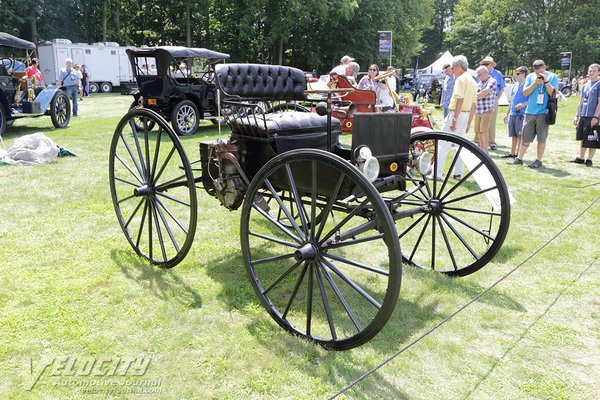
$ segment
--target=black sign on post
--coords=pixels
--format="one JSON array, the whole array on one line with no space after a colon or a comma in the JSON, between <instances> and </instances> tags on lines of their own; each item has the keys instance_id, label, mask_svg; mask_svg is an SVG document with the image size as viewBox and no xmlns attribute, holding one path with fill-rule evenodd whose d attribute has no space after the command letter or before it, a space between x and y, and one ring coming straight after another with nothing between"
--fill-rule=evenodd
<instances>
[{"instance_id":1,"label":"black sign on post","mask_svg":"<svg viewBox=\"0 0 600 400\"><path fill-rule=\"evenodd\" d=\"M379 54L381 59L389 59L389 65L391 65L392 53L392 31L378 31L379 41Z\"/></svg>"},{"instance_id":2,"label":"black sign on post","mask_svg":"<svg viewBox=\"0 0 600 400\"><path fill-rule=\"evenodd\" d=\"M571 70L572 56L572 52L562 52L561 55L561 66L563 70L568 70L569 81L571 78Z\"/></svg>"}]
</instances>

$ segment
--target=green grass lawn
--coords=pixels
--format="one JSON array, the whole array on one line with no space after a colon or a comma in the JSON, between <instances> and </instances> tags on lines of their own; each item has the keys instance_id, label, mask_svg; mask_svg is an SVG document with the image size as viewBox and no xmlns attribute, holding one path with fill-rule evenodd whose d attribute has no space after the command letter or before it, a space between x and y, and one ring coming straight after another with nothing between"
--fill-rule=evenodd
<instances>
[{"instance_id":1,"label":"green grass lawn","mask_svg":"<svg viewBox=\"0 0 600 400\"><path fill-rule=\"evenodd\" d=\"M499 157L510 150L505 124L498 117L498 151L492 153L514 197L511 226L503 248L491 264L469 277L453 279L408 267L404 268L402 286L396 310L381 333L366 345L346 352L331 352L292 336L280 329L259 303L248 280L240 252L239 211L229 212L204 192L199 190L199 218L195 243L185 260L172 270L160 270L136 256L120 230L110 198L108 179L108 153L113 130L132 102L129 96L98 94L80 102L80 116L72 119L68 129L55 130L48 118L18 120L3 136L7 147L19 136L40 131L78 155L43 166L0 166L0 398L18 399L115 398L207 399L273 398L308 399L329 397L431 328L529 257L595 201L593 206L551 243L491 291L442 326L340 397L355 399L599 399L600 353L600 157L593 168L568 163L578 152L571 123L579 98L570 98L559 106L558 123L551 128L543 168L535 171L525 166L509 166ZM191 159L198 159L198 141L218 138L218 131L207 122L195 136L181 139ZM124 370L123 364L137 357L146 357L147 368ZM535 160L535 145L525 157L526 163ZM85 369L94 360L97 369Z\"/></svg>"}]
</instances>

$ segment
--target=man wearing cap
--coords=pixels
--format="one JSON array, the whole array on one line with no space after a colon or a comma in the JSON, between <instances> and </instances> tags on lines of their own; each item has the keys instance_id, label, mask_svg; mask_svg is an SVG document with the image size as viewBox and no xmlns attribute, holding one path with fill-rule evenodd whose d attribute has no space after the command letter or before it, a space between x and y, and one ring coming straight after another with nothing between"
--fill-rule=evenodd
<instances>
[{"instance_id":1,"label":"man wearing cap","mask_svg":"<svg viewBox=\"0 0 600 400\"><path fill-rule=\"evenodd\" d=\"M537 159L528 167L532 168L540 168L542 165L542 159L545 149L549 126L546 122L546 112L548 100L552 94L554 95L558 87L558 78L556 74L546 71L546 63L542 60L537 60L533 62L533 72L528 75L525 81L523 93L528 99L525 113L522 143L517 157L507 162L508 164L519 165L523 164L523 158L527 150L530 143L537 137Z\"/></svg>"},{"instance_id":2,"label":"man wearing cap","mask_svg":"<svg viewBox=\"0 0 600 400\"><path fill-rule=\"evenodd\" d=\"M347 67L350 63L351 62L355 59L347 55L345 55L341 58L340 63L341 64L332 69L330 73L335 73L339 75L346 75Z\"/></svg>"},{"instance_id":3,"label":"man wearing cap","mask_svg":"<svg viewBox=\"0 0 600 400\"><path fill-rule=\"evenodd\" d=\"M488 70L491 77L495 79L497 84L496 89L496 106L491 116L491 122L489 132L489 141L491 150L497 150L497 145L495 141L496 127L496 123L498 111L498 102L504 91L505 85L504 78L503 74L499 71L495 69L496 64L493 58L488 56L481 61L480 65L485 66Z\"/></svg>"},{"instance_id":4,"label":"man wearing cap","mask_svg":"<svg viewBox=\"0 0 600 400\"><path fill-rule=\"evenodd\" d=\"M453 93L448 108L448 113L444 120L442 131L458 135L464 138L470 127L472 120L471 111L475 106L477 94L477 84L473 78L468 72L468 60L464 55L460 55L453 58L452 66L456 77ZM430 176L441 181L444 167L451 143L446 141L440 141L439 146L438 162L436 164L435 177ZM464 169L464 163L459 156L454 166L453 177L456 179L460 179Z\"/></svg>"},{"instance_id":5,"label":"man wearing cap","mask_svg":"<svg viewBox=\"0 0 600 400\"><path fill-rule=\"evenodd\" d=\"M477 75L480 80L478 84L476 105L475 109L471 111L470 119L472 119L474 113L475 119L475 134L478 139L479 147L487 154L489 142L489 136L490 126L496 122L491 119L496 108L496 91L497 83L494 78L490 76L489 72L485 66L480 65L476 71Z\"/></svg>"},{"instance_id":6,"label":"man wearing cap","mask_svg":"<svg viewBox=\"0 0 600 400\"><path fill-rule=\"evenodd\" d=\"M455 81L455 77L452 66L449 63L443 66L443 71L446 75L442 84L442 93L441 106L443 113L444 118L448 115L448 108L453 92Z\"/></svg>"}]
</instances>

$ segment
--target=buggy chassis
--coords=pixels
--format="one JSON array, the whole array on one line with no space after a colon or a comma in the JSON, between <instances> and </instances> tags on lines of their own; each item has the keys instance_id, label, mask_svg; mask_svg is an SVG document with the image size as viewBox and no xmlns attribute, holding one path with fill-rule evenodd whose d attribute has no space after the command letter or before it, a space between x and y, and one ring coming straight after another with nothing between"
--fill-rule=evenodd
<instances>
[{"instance_id":1,"label":"buggy chassis","mask_svg":"<svg viewBox=\"0 0 600 400\"><path fill-rule=\"evenodd\" d=\"M340 144L341 123L332 116L332 94L346 92L353 89L326 89L327 101L316 105L317 113L288 111L267 113L258 105L261 101L306 101L305 75L296 68L253 64L225 64L216 66L216 82L221 94L221 106L229 111L224 116L232 132L228 141L200 142L199 160L191 162L175 132L161 116L145 108L135 108L125 115L116 128L111 145L109 161L111 195L120 226L135 253L162 267L170 268L182 261L192 245L198 218L197 188L202 188L231 211L240 208L240 236L241 252L250 281L262 305L276 322L287 331L331 349L345 350L367 343L383 328L393 311L398 298L403 264L456 276L468 275L488 264L501 247L510 225L510 200L505 182L491 158L470 142L450 133L432 132L411 135L411 113L355 113L351 147ZM442 160L441 153L450 147L455 151L445 159L443 178L439 181L428 176ZM459 179L451 178L452 170L462 162L467 167Z\"/></svg>"}]
</instances>

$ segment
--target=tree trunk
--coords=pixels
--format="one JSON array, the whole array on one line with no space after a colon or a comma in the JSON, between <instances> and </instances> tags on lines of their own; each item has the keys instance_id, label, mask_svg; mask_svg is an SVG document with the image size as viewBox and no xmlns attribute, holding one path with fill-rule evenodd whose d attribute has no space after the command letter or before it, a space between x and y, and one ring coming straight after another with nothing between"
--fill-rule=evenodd
<instances>
[{"instance_id":1,"label":"tree trunk","mask_svg":"<svg viewBox=\"0 0 600 400\"><path fill-rule=\"evenodd\" d=\"M283 39L281 38L279 39L278 58L278 65L282 65L283 63Z\"/></svg>"},{"instance_id":2,"label":"tree trunk","mask_svg":"<svg viewBox=\"0 0 600 400\"><path fill-rule=\"evenodd\" d=\"M120 2L117 2L114 12L115 14L115 40L117 40L120 44L121 39L120 28Z\"/></svg>"},{"instance_id":3,"label":"tree trunk","mask_svg":"<svg viewBox=\"0 0 600 400\"><path fill-rule=\"evenodd\" d=\"M31 40L33 43L37 43L37 15L35 6L36 2L30 0L29 5L29 20L30 26Z\"/></svg>"},{"instance_id":4,"label":"tree trunk","mask_svg":"<svg viewBox=\"0 0 600 400\"><path fill-rule=\"evenodd\" d=\"M191 14L191 7L189 3L190 2L186 2L186 41L187 47L191 47L192 45Z\"/></svg>"},{"instance_id":5,"label":"tree trunk","mask_svg":"<svg viewBox=\"0 0 600 400\"><path fill-rule=\"evenodd\" d=\"M102 42L106 42L107 40L107 22L108 20L109 0L104 0L103 8L102 29Z\"/></svg>"}]
</instances>

